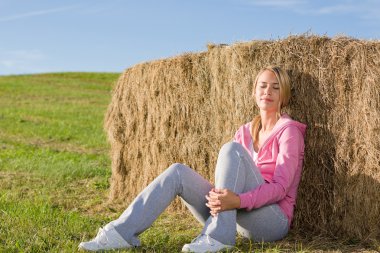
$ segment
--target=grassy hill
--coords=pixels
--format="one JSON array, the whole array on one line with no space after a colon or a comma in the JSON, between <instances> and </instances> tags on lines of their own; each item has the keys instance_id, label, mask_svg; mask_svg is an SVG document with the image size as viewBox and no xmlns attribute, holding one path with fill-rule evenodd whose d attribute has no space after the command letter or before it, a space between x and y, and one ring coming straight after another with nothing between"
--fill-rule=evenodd
<instances>
[{"instance_id":1,"label":"grassy hill","mask_svg":"<svg viewBox=\"0 0 380 253\"><path fill-rule=\"evenodd\" d=\"M98 228L119 215L121 210L115 210L107 203L108 197L109 179L111 174L107 140L103 128L103 117L110 100L112 87L120 74L90 73L57 73L53 74L10 76L0 76L0 252L75 252L80 241L89 239L95 236ZM146 232L142 240L147 248L152 247L159 251L173 248L175 252L180 249L183 243L188 241L197 234L194 229L187 230L188 224L184 224L185 232L181 232L172 238L167 238L167 221L171 219L164 215L154 228Z\"/></svg>"},{"instance_id":2,"label":"grassy hill","mask_svg":"<svg viewBox=\"0 0 380 253\"><path fill-rule=\"evenodd\" d=\"M107 203L108 197L110 170L109 148L103 128L103 117L111 98L111 89L120 74L92 73L57 73L53 74L10 76L0 77L0 252L75 252L80 241L89 239L95 236L97 229L120 214L122 208L113 208L112 203ZM188 214L174 213L164 213L152 228L142 235L143 247L134 251L159 252L178 252L184 243L189 242L200 230L200 226ZM276 244L254 244L240 238L235 252L253 251L258 252L311 252L315 250L335 250L347 252L353 249L357 250L360 245L332 243L320 238L301 239L296 235L291 235L288 239Z\"/></svg>"},{"instance_id":3,"label":"grassy hill","mask_svg":"<svg viewBox=\"0 0 380 253\"><path fill-rule=\"evenodd\" d=\"M0 217L0 251L20 252L18 251L33 252L59 251L74 252L80 239L101 223L102 215L85 215L89 210L106 199L106 193L110 173L106 139L102 129L103 115L109 101L111 88L119 74L83 73L62 73L58 74L11 76L0 77L0 208L2 213Z\"/></svg>"}]
</instances>

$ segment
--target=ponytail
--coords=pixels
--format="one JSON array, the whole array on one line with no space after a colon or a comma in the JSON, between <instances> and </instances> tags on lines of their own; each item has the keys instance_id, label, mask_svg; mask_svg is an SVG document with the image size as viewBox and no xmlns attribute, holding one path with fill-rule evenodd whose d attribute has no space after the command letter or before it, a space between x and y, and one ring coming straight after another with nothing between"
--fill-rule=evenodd
<instances>
[{"instance_id":1,"label":"ponytail","mask_svg":"<svg viewBox=\"0 0 380 253\"><path fill-rule=\"evenodd\" d=\"M261 128L261 117L260 115L256 115L252 121L251 128L251 135L253 139L253 143L256 143L259 139L259 132Z\"/></svg>"}]
</instances>

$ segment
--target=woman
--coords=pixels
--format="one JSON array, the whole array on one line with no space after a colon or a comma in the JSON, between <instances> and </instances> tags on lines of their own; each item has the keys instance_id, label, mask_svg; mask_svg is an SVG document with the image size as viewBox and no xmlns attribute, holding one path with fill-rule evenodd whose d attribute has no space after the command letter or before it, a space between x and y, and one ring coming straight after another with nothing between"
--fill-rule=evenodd
<instances>
[{"instance_id":1,"label":"woman","mask_svg":"<svg viewBox=\"0 0 380 253\"><path fill-rule=\"evenodd\" d=\"M237 231L246 237L256 241L273 241L281 239L287 234L292 220L298 185L300 180L304 153L304 138L306 126L293 120L287 114L281 114L281 109L287 105L290 97L290 81L287 73L278 67L268 66L260 71L256 77L253 89L253 96L260 111L253 121L241 126L235 134L234 141L223 145L218 157L215 175L215 187L193 170L182 164L173 164L141 192L132 203L117 220L111 222L101 229L93 240L80 243L79 248L93 251L109 249L128 248L141 245L137 235L147 229L176 196L180 196L194 216L205 226L199 236L190 243L183 246L182 251L187 252L215 252L234 247Z\"/></svg>"}]
</instances>

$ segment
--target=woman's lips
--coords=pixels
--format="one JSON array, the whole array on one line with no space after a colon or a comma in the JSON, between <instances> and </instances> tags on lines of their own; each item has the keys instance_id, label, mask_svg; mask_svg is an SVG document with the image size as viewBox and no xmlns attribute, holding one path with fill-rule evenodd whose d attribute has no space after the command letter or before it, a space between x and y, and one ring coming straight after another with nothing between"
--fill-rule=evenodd
<instances>
[{"instance_id":1,"label":"woman's lips","mask_svg":"<svg viewBox=\"0 0 380 253\"><path fill-rule=\"evenodd\" d=\"M268 98L263 98L260 100L268 102L273 102L273 100Z\"/></svg>"}]
</instances>

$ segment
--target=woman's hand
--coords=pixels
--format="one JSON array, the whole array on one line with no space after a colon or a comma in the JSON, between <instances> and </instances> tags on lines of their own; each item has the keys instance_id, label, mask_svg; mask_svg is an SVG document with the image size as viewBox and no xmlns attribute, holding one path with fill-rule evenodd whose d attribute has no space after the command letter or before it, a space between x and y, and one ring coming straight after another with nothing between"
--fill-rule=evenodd
<instances>
[{"instance_id":1,"label":"woman's hand","mask_svg":"<svg viewBox=\"0 0 380 253\"><path fill-rule=\"evenodd\" d=\"M236 209L240 207L240 199L238 195L231 191L227 189L215 189L213 188L206 197L207 201L206 206L210 208L210 212L212 216L216 216L219 213L223 211L229 210Z\"/></svg>"}]
</instances>

